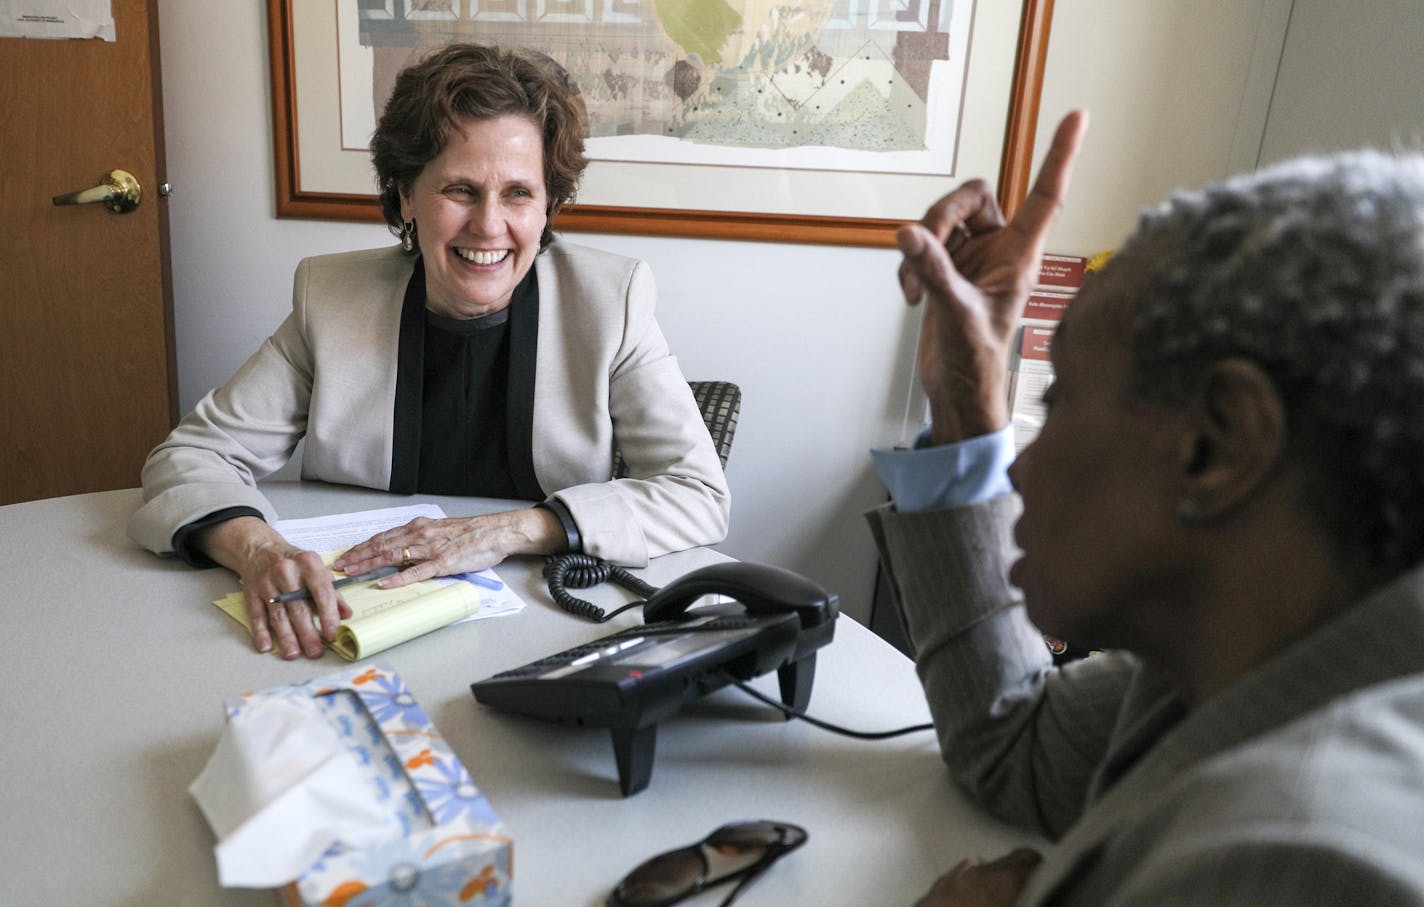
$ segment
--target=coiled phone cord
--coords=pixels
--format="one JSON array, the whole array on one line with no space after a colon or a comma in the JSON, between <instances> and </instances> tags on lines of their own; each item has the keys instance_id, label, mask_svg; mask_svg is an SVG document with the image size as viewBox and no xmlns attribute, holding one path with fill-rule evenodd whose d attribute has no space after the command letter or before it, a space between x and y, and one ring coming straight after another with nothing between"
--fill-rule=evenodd
<instances>
[{"instance_id":1,"label":"coiled phone cord","mask_svg":"<svg viewBox=\"0 0 1424 907\"><path fill-rule=\"evenodd\" d=\"M650 585L623 568L596 557L579 553L567 553L548 558L543 569L551 596L557 604L569 613L595 622L602 623L627 610L645 604L643 600L635 601L609 612L568 592L569 588L580 589L589 588L604 582L612 582L646 599L657 592L658 588Z\"/></svg>"}]
</instances>

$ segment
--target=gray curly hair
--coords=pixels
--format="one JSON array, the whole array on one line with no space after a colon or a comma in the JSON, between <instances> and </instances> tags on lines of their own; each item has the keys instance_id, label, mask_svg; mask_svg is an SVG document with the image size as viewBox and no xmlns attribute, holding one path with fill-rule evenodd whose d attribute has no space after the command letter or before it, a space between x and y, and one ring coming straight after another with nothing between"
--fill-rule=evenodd
<instances>
[{"instance_id":1,"label":"gray curly hair","mask_svg":"<svg viewBox=\"0 0 1424 907\"><path fill-rule=\"evenodd\" d=\"M1132 312L1128 317L1135 392L1146 400L1173 401L1195 386L1208 364L1225 357L1245 357L1257 363L1273 379L1287 406L1292 451L1313 465L1313 505L1342 552L1380 580L1424 560L1424 156L1358 151L1332 156L1299 159L1174 198L1141 216L1138 230L1107 267L1132 281Z\"/></svg>"}]
</instances>

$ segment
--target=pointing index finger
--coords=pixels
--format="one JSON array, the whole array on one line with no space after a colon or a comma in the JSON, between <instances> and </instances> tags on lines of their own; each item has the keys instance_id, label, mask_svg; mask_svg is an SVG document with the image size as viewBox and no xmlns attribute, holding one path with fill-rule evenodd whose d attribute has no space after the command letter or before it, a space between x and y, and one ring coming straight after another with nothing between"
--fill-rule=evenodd
<instances>
[{"instance_id":1,"label":"pointing index finger","mask_svg":"<svg viewBox=\"0 0 1424 907\"><path fill-rule=\"evenodd\" d=\"M1036 242L1042 242L1061 208L1069 187L1073 167L1088 125L1088 116L1085 110L1075 110L1066 115L1056 129L1052 141L1033 186L1014 216L1012 223L1023 235Z\"/></svg>"}]
</instances>

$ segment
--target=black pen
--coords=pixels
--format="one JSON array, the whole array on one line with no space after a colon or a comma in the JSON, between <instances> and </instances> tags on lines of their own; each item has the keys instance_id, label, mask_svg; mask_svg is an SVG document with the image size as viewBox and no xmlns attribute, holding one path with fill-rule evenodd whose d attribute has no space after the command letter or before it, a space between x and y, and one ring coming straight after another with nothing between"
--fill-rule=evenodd
<instances>
[{"instance_id":1,"label":"black pen","mask_svg":"<svg viewBox=\"0 0 1424 907\"><path fill-rule=\"evenodd\" d=\"M395 574L399 572L401 568L397 566L383 566L361 574L345 577L334 582L333 587L339 589L354 584L368 581ZM311 597L309 590L299 589L267 599L267 604L283 603Z\"/></svg>"}]
</instances>

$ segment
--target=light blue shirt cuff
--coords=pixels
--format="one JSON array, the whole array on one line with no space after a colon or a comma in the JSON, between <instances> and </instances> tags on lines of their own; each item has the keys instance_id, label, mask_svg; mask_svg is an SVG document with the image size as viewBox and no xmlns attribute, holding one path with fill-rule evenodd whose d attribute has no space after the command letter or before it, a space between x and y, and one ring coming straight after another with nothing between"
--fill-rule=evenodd
<instances>
[{"instance_id":1,"label":"light blue shirt cuff","mask_svg":"<svg viewBox=\"0 0 1424 907\"><path fill-rule=\"evenodd\" d=\"M1016 455L1012 423L997 432L946 445L924 446L928 439L928 429L922 434L914 449L872 449L871 454L874 465L898 510L906 512L940 509L977 503L1012 491L1007 470Z\"/></svg>"}]
</instances>

